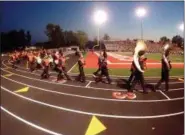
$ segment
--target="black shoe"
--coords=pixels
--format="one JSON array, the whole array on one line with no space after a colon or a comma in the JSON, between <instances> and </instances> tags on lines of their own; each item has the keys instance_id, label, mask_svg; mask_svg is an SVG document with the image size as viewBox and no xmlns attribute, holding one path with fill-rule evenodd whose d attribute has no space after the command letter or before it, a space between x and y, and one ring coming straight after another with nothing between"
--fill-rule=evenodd
<instances>
[{"instance_id":1,"label":"black shoe","mask_svg":"<svg viewBox=\"0 0 185 135\"><path fill-rule=\"evenodd\" d=\"M86 81L84 80L81 81L82 83L86 83Z\"/></svg>"},{"instance_id":2,"label":"black shoe","mask_svg":"<svg viewBox=\"0 0 185 135\"><path fill-rule=\"evenodd\" d=\"M67 79L68 81L72 81L72 79L70 78Z\"/></svg>"},{"instance_id":3,"label":"black shoe","mask_svg":"<svg viewBox=\"0 0 185 135\"><path fill-rule=\"evenodd\" d=\"M148 94L148 92L147 91L143 91L143 94Z\"/></svg>"},{"instance_id":4,"label":"black shoe","mask_svg":"<svg viewBox=\"0 0 185 135\"><path fill-rule=\"evenodd\" d=\"M155 84L152 88L152 91L155 92L156 92Z\"/></svg>"}]
</instances>

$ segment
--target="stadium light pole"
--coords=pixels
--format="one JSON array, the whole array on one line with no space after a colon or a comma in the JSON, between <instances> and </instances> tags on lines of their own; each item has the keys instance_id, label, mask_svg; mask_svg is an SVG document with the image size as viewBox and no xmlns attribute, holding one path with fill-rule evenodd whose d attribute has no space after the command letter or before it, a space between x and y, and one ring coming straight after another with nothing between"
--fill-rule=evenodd
<instances>
[{"instance_id":1,"label":"stadium light pole","mask_svg":"<svg viewBox=\"0 0 185 135\"><path fill-rule=\"evenodd\" d=\"M143 40L143 17L145 17L146 13L146 9L144 8L140 8L142 7L136 9L136 14L140 19L141 17L140 21L141 19L141 40Z\"/></svg>"},{"instance_id":2,"label":"stadium light pole","mask_svg":"<svg viewBox=\"0 0 185 135\"><path fill-rule=\"evenodd\" d=\"M98 42L98 45L96 46L100 46L100 51L101 49L101 45L99 45L100 37L100 26L104 23L105 23L107 19L107 15L105 11L101 10L97 10L94 14L94 20L95 22L98 26L98 40L97 38Z\"/></svg>"}]
</instances>

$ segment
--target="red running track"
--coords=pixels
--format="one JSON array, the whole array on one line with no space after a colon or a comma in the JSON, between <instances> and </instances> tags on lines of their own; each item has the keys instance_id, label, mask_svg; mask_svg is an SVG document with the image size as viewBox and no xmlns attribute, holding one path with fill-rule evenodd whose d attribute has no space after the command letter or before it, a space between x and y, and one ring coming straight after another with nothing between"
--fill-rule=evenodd
<instances>
[{"instance_id":1,"label":"red running track","mask_svg":"<svg viewBox=\"0 0 185 135\"><path fill-rule=\"evenodd\" d=\"M123 68L127 69L131 67L131 62L125 61L121 61L117 59L112 57L113 56L108 56L108 61L109 61L113 64L108 64L108 67L111 68ZM97 68L98 66L98 57L95 53L89 52L88 51L86 58L86 68ZM147 62L147 68L161 68L161 62L159 61L148 59ZM184 68L184 63L172 63L172 68Z\"/></svg>"}]
</instances>

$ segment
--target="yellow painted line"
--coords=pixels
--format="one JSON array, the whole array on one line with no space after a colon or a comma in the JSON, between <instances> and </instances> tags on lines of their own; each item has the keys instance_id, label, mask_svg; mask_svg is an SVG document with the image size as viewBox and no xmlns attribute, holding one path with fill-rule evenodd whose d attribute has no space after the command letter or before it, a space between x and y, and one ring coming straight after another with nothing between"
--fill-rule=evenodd
<instances>
[{"instance_id":1,"label":"yellow painted line","mask_svg":"<svg viewBox=\"0 0 185 135\"><path fill-rule=\"evenodd\" d=\"M23 88L22 88L13 92L17 93L23 93L28 92L29 88L30 87L25 87Z\"/></svg>"},{"instance_id":2,"label":"yellow painted line","mask_svg":"<svg viewBox=\"0 0 185 135\"><path fill-rule=\"evenodd\" d=\"M101 132L107 129L106 128L103 124L102 124L100 120L99 120L94 116L93 116L87 130L85 134L86 135L96 135Z\"/></svg>"},{"instance_id":3,"label":"yellow painted line","mask_svg":"<svg viewBox=\"0 0 185 135\"><path fill-rule=\"evenodd\" d=\"M6 77L9 77L13 75L14 74L7 74L2 76Z\"/></svg>"}]
</instances>

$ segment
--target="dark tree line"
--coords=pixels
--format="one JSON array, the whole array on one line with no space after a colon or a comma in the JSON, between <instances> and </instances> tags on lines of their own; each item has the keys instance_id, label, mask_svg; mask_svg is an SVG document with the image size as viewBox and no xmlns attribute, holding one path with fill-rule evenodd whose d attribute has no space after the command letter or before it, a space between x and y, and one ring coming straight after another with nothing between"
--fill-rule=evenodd
<instances>
[{"instance_id":1,"label":"dark tree line","mask_svg":"<svg viewBox=\"0 0 185 135\"><path fill-rule=\"evenodd\" d=\"M173 44L176 44L176 46L181 48L184 49L184 40L181 36L177 35L175 36L171 39L171 41ZM170 39L165 36L164 36L160 38L160 42L163 42L170 41Z\"/></svg>"},{"instance_id":2,"label":"dark tree line","mask_svg":"<svg viewBox=\"0 0 185 135\"><path fill-rule=\"evenodd\" d=\"M3 52L5 51L9 51L17 49L24 49L25 47L26 46L32 45L31 44L31 35L29 31L26 32L22 29L18 31L17 30L13 30L8 32L1 32L1 51Z\"/></svg>"},{"instance_id":3,"label":"dark tree line","mask_svg":"<svg viewBox=\"0 0 185 135\"><path fill-rule=\"evenodd\" d=\"M85 32L81 31L74 32L72 31L64 31L59 25L55 25L55 24L50 23L46 25L46 29L45 33L48 37L49 43L50 41L50 45L55 48L56 46L56 48L63 47L67 46L76 45L83 49L84 49L86 44L87 44L88 40L88 36Z\"/></svg>"}]
</instances>

